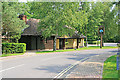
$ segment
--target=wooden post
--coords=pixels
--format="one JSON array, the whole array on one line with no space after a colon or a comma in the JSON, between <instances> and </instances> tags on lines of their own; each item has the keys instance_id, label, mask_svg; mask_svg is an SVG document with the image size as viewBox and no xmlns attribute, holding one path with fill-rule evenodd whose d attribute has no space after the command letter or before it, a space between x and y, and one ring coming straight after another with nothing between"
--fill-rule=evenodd
<instances>
[{"instance_id":1,"label":"wooden post","mask_svg":"<svg viewBox=\"0 0 120 80\"><path fill-rule=\"evenodd\" d=\"M100 44L100 48L102 48L102 33L101 35L101 39Z\"/></svg>"},{"instance_id":2,"label":"wooden post","mask_svg":"<svg viewBox=\"0 0 120 80\"><path fill-rule=\"evenodd\" d=\"M65 39L63 39L63 51L65 48Z\"/></svg>"},{"instance_id":3,"label":"wooden post","mask_svg":"<svg viewBox=\"0 0 120 80\"><path fill-rule=\"evenodd\" d=\"M98 29L98 34L100 34L101 38L100 44L100 48L102 48L103 44L103 42L102 38L105 32L105 28L102 26L101 25Z\"/></svg>"},{"instance_id":4,"label":"wooden post","mask_svg":"<svg viewBox=\"0 0 120 80\"><path fill-rule=\"evenodd\" d=\"M79 47L79 39L77 37L77 50Z\"/></svg>"},{"instance_id":5,"label":"wooden post","mask_svg":"<svg viewBox=\"0 0 120 80\"><path fill-rule=\"evenodd\" d=\"M37 41L38 37L37 39L38 36L34 36L36 37L36 51L38 48L38 44L37 46L38 42L37 44L38 39Z\"/></svg>"}]
</instances>

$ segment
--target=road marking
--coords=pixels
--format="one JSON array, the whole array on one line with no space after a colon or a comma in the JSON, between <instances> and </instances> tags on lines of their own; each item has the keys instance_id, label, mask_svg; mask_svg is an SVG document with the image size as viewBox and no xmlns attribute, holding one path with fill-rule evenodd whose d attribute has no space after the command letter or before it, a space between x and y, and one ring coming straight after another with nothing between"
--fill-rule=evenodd
<instances>
[{"instance_id":1,"label":"road marking","mask_svg":"<svg viewBox=\"0 0 120 80\"><path fill-rule=\"evenodd\" d=\"M25 64L20 64L22 65L18 65L10 68L5 69L0 71L1 72L12 69L18 67L23 66Z\"/></svg>"},{"instance_id":2,"label":"road marking","mask_svg":"<svg viewBox=\"0 0 120 80\"><path fill-rule=\"evenodd\" d=\"M59 78L67 72L76 65L80 62L83 61L89 57L87 57L82 59L81 60L76 62L73 64L72 64L66 68L57 75L53 78Z\"/></svg>"}]
</instances>

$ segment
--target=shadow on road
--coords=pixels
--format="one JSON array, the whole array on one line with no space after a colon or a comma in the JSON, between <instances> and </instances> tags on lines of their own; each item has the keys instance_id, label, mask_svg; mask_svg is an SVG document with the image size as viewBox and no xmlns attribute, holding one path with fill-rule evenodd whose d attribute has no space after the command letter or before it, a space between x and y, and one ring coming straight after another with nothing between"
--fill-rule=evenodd
<instances>
[{"instance_id":1,"label":"shadow on road","mask_svg":"<svg viewBox=\"0 0 120 80\"><path fill-rule=\"evenodd\" d=\"M94 56L99 54L75 54L77 55L73 54L69 54L72 56L73 56L75 57L67 58L68 59L72 59L73 60L80 61L81 59L85 59L83 58Z\"/></svg>"},{"instance_id":2,"label":"shadow on road","mask_svg":"<svg viewBox=\"0 0 120 80\"><path fill-rule=\"evenodd\" d=\"M67 65L57 65L51 66L53 65L49 66L43 66L39 68L34 68L34 69L38 70L42 71L40 70L45 71L52 73L59 73L63 70L69 66L71 65L69 64L65 64Z\"/></svg>"},{"instance_id":3,"label":"shadow on road","mask_svg":"<svg viewBox=\"0 0 120 80\"><path fill-rule=\"evenodd\" d=\"M71 62L71 64L61 65L60 64L54 65L51 64L47 66L43 66L35 68L34 69L38 70L42 71L40 70L45 71L52 73L59 73L66 68L72 64ZM85 58L88 57L93 56L98 54L75 54L77 55L73 54L68 54L66 55L71 57L67 58L69 57L64 58L69 60L67 61L72 60L74 60L76 63L76 61L80 61L80 60Z\"/></svg>"}]
</instances>

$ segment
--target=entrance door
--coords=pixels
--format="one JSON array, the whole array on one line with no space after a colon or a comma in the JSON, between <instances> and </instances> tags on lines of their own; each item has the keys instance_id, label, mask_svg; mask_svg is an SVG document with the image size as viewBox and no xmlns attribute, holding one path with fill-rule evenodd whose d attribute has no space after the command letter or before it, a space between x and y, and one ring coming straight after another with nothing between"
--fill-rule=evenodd
<instances>
[{"instance_id":1,"label":"entrance door","mask_svg":"<svg viewBox=\"0 0 120 80\"><path fill-rule=\"evenodd\" d=\"M64 39L59 39L59 49L63 49L64 47Z\"/></svg>"},{"instance_id":2,"label":"entrance door","mask_svg":"<svg viewBox=\"0 0 120 80\"><path fill-rule=\"evenodd\" d=\"M19 43L26 43L26 48L27 50L31 50L31 36L21 36L20 41L19 39Z\"/></svg>"}]
</instances>

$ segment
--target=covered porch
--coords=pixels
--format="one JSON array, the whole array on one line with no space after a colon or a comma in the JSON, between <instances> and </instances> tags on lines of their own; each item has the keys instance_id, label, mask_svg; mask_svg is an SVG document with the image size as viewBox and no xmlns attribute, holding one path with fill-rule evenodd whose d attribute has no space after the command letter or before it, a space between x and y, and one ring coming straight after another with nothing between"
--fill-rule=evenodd
<instances>
[{"instance_id":1,"label":"covered porch","mask_svg":"<svg viewBox=\"0 0 120 80\"><path fill-rule=\"evenodd\" d=\"M84 47L84 38L57 38L56 45L56 49L71 49L75 48Z\"/></svg>"}]
</instances>

